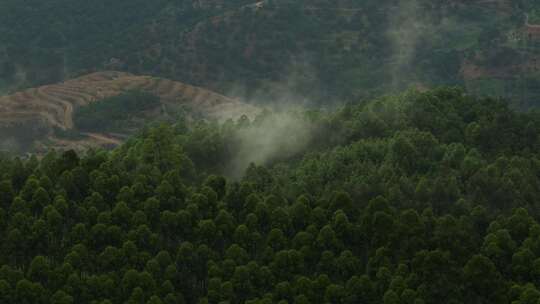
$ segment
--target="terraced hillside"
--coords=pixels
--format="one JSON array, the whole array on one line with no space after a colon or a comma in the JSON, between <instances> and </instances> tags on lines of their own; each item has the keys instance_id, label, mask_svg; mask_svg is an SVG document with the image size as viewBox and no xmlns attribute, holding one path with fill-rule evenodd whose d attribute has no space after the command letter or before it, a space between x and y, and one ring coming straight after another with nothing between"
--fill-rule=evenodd
<instances>
[{"instance_id":1,"label":"terraced hillside","mask_svg":"<svg viewBox=\"0 0 540 304\"><path fill-rule=\"evenodd\" d=\"M137 76L130 73L106 71L91 74L54 85L47 85L22 91L11 95L0 97L0 133L5 132L4 137L9 137L9 133L16 133L20 131L35 133L32 137L43 143L42 139L46 139L54 146L78 146L115 144L119 142L118 135L114 136L107 134L92 134L84 133L85 137L77 140L71 139L59 139L54 134L54 130L68 132L75 128L73 118L75 109L88 105L95 101L118 95L131 90L139 90L149 92L159 97L163 105L182 105L192 112L213 119L237 118L244 114L251 116L257 112L257 108L219 94L197 87L161 78L146 76Z\"/></svg>"}]
</instances>

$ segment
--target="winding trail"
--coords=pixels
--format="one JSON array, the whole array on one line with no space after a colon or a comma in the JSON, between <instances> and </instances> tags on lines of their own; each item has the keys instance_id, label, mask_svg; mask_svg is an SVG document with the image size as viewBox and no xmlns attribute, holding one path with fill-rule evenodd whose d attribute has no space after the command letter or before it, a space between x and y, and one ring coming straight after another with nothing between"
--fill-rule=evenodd
<instances>
[{"instance_id":1,"label":"winding trail","mask_svg":"<svg viewBox=\"0 0 540 304\"><path fill-rule=\"evenodd\" d=\"M92 133L80 133L82 134L89 137L104 143L116 145L119 145L123 142L120 140L104 134Z\"/></svg>"},{"instance_id":2,"label":"winding trail","mask_svg":"<svg viewBox=\"0 0 540 304\"><path fill-rule=\"evenodd\" d=\"M48 86L44 86L37 89L38 91L39 92L46 96L50 100L60 104L64 106L63 125L62 127L65 129L71 129L74 127L73 120L73 113L74 111L73 104L67 101L57 97L54 95L47 92L47 88L49 88Z\"/></svg>"},{"instance_id":3,"label":"winding trail","mask_svg":"<svg viewBox=\"0 0 540 304\"><path fill-rule=\"evenodd\" d=\"M525 17L526 17L525 21L525 25L530 28L540 29L540 24L533 24L529 23L529 14L527 13L525 13Z\"/></svg>"}]
</instances>

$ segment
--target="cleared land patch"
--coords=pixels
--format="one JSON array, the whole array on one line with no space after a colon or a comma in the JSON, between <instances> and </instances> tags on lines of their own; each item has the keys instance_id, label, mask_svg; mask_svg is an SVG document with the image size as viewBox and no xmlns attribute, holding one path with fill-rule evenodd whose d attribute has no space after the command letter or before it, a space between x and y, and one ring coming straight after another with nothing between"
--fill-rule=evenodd
<instances>
[{"instance_id":1,"label":"cleared land patch","mask_svg":"<svg viewBox=\"0 0 540 304\"><path fill-rule=\"evenodd\" d=\"M53 144L61 142L61 148L71 147L70 142L77 148L89 143L106 146L121 140L107 133L91 133L86 142L80 140L58 139L58 134L68 134L77 128L74 122L74 115L80 109L96 109L93 103L106 101L131 91L144 92L157 97L161 104L182 106L199 115L213 119L224 120L230 118L234 119L244 115L253 116L258 112L258 108L205 89L161 78L146 76L137 76L129 73L109 71L94 73L60 83L29 89L10 95L0 97L0 129L11 129L15 126L39 124L50 130L45 137L41 131L35 140L41 142L46 141ZM105 116L97 120L102 123L116 118ZM129 101L115 110L120 112L124 106L127 110L130 104ZM107 106L101 105L106 110ZM104 129L97 132L105 132ZM86 125L90 124L87 119Z\"/></svg>"}]
</instances>

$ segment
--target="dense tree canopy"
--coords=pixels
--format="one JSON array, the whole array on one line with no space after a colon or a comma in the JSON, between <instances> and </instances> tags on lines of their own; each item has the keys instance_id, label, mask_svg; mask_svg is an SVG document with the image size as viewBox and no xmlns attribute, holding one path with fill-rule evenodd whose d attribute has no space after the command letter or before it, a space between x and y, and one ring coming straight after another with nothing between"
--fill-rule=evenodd
<instances>
[{"instance_id":1,"label":"dense tree canopy","mask_svg":"<svg viewBox=\"0 0 540 304\"><path fill-rule=\"evenodd\" d=\"M2 241L0 252L0 303L409 303L537 303L540 299L540 136L540 116L536 113L516 113L501 101L471 97L456 89L440 89L423 93L410 92L345 107L333 113L307 112L294 116L309 125L313 135L306 147L284 157L277 156L257 165L251 164L240 179L229 178L230 162L239 152L237 135L257 127L281 114L265 114L255 119L219 124L204 122L150 127L114 151L90 151L82 156L70 151L49 153L40 159L3 157L0 162L0 225Z\"/></svg>"}]
</instances>

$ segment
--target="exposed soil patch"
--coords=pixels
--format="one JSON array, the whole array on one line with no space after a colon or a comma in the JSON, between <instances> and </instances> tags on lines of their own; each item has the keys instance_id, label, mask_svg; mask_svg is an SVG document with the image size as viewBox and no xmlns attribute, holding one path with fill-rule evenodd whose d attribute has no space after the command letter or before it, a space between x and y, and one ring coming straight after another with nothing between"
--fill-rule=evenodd
<instances>
[{"instance_id":1,"label":"exposed soil patch","mask_svg":"<svg viewBox=\"0 0 540 304\"><path fill-rule=\"evenodd\" d=\"M116 96L130 90L138 90L147 91L161 98L162 102L166 104L181 104L203 116L219 119L237 118L244 114L252 116L258 112L258 108L238 101L205 89L165 79L146 76L139 76L121 72L108 71L95 73L53 85L49 85L22 91L11 95L0 97L0 127L23 123L42 122L50 129L49 138L53 146L67 147L72 146L79 147L89 145L118 145L122 140L107 134L88 133L85 140L72 140L60 139L53 135L53 130L58 129L68 132L74 128L73 117L74 109L108 97Z\"/></svg>"}]
</instances>

